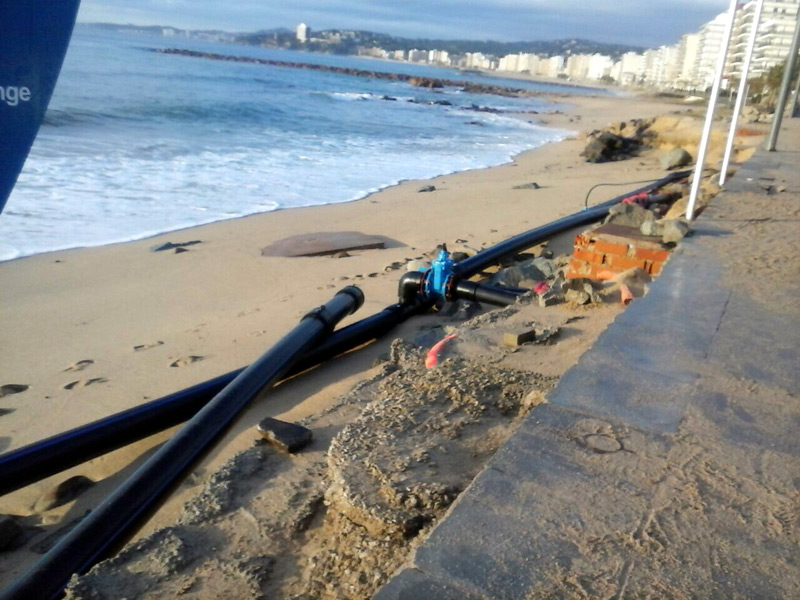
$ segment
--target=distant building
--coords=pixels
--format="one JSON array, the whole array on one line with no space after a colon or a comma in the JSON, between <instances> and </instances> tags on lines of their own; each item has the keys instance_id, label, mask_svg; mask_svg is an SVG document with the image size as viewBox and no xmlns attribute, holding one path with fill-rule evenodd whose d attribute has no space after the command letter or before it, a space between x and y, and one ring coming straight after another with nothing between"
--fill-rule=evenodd
<instances>
[{"instance_id":1,"label":"distant building","mask_svg":"<svg viewBox=\"0 0 800 600\"><path fill-rule=\"evenodd\" d=\"M773 67L784 62L788 55L795 26L800 0L765 0L763 7L750 69L748 75L749 79L760 76ZM726 68L726 76L737 79L741 76L742 68L753 25L757 2L751 0L739 8L736 16Z\"/></svg>"},{"instance_id":2,"label":"distant building","mask_svg":"<svg viewBox=\"0 0 800 600\"><path fill-rule=\"evenodd\" d=\"M305 23L300 23L296 29L296 37L299 42L304 43L308 41L310 33L310 29Z\"/></svg>"},{"instance_id":3,"label":"distant building","mask_svg":"<svg viewBox=\"0 0 800 600\"><path fill-rule=\"evenodd\" d=\"M447 66L451 65L451 60L448 52L441 50L429 50L427 59L429 63Z\"/></svg>"},{"instance_id":4,"label":"distant building","mask_svg":"<svg viewBox=\"0 0 800 600\"><path fill-rule=\"evenodd\" d=\"M407 60L410 62L426 62L428 58L428 52L424 50L414 49L408 50L408 56Z\"/></svg>"}]
</instances>

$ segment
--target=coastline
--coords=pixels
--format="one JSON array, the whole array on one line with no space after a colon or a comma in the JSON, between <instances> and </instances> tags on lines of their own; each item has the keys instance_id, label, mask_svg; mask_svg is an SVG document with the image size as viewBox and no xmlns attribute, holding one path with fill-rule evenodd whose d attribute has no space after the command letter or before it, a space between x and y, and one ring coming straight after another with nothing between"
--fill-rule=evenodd
<instances>
[{"instance_id":1,"label":"coastline","mask_svg":"<svg viewBox=\"0 0 800 600\"><path fill-rule=\"evenodd\" d=\"M406 181L350 202L262 213L113 245L52 252L0 263L1 292L0 345L11 350L0 358L0 384L30 385L25 392L4 397L0 406L14 411L3 416L4 452L205 380L251 362L294 325L312 307L325 302L338 288L355 283L366 293L366 306L342 324L367 316L395 301L396 283L402 271L391 266L427 254L440 242L477 249L579 209L589 188L598 182L621 183L664 175L653 152L622 162L589 164L578 155L584 143L577 136L518 154L510 163L422 180ZM246 414L197 470L210 473L236 452L252 445L251 424L267 415L295 422L323 410L368 373L375 356L386 349L386 339L369 350L322 368L313 378L303 378L270 394L270 402ZM0 513L29 514L37 498L57 482L79 472L100 482L76 503L46 513L45 525L73 518L95 503L154 446L170 435L168 431L1 498ZM575 96L565 100L564 113L532 116L544 126L588 131L615 121L654 116L675 109L674 104L639 98ZM385 249L354 252L348 258L262 258L259 249L282 238L305 232L355 230L392 239ZM190 487L178 494L142 533L169 522ZM186 253L150 252L154 244L201 240ZM425 316L397 332L398 336L431 320ZM591 198L592 204L617 194L606 190ZM535 181L541 189L513 189ZM422 185L435 185L435 192L418 193ZM3 570L11 578L22 563ZM93 361L81 369L81 361Z\"/></svg>"}]
</instances>

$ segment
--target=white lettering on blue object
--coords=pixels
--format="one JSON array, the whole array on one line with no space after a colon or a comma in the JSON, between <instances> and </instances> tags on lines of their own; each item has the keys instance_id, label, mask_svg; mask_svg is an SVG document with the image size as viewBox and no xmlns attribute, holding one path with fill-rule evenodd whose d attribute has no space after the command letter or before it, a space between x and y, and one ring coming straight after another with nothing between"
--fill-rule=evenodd
<instances>
[{"instance_id":1,"label":"white lettering on blue object","mask_svg":"<svg viewBox=\"0 0 800 600\"><path fill-rule=\"evenodd\" d=\"M13 107L17 106L20 102L29 102L31 98L31 92L29 88L24 86L20 87L16 86L6 86L0 85L0 103L4 103L9 106Z\"/></svg>"}]
</instances>

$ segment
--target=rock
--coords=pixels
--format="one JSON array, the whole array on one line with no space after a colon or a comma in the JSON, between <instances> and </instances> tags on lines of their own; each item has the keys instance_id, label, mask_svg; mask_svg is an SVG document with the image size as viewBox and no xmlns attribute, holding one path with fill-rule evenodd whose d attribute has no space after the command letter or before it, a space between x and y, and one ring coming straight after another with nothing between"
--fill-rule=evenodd
<instances>
[{"instance_id":1,"label":"rock","mask_svg":"<svg viewBox=\"0 0 800 600\"><path fill-rule=\"evenodd\" d=\"M520 283L525 277L518 266L512 266L501 270L495 274L491 281L492 284L510 287L518 287Z\"/></svg>"},{"instance_id":2,"label":"rock","mask_svg":"<svg viewBox=\"0 0 800 600\"><path fill-rule=\"evenodd\" d=\"M276 447L285 452L292 454L301 450L311 443L313 435L311 430L296 424L282 421L272 418L266 418L258 424L257 429L264 439Z\"/></svg>"},{"instance_id":3,"label":"rock","mask_svg":"<svg viewBox=\"0 0 800 600\"><path fill-rule=\"evenodd\" d=\"M37 500L34 505L33 510L38 513L45 512L57 507L68 503L74 500L84 492L94 485L94 481L82 475L76 475L64 481L48 491Z\"/></svg>"},{"instance_id":4,"label":"rock","mask_svg":"<svg viewBox=\"0 0 800 600\"><path fill-rule=\"evenodd\" d=\"M154 252L158 252L175 249L182 249L188 246L199 244L203 242L200 240L190 240L192 241L175 243L169 242L156 246L151 250Z\"/></svg>"},{"instance_id":5,"label":"rock","mask_svg":"<svg viewBox=\"0 0 800 600\"><path fill-rule=\"evenodd\" d=\"M531 326L527 327L520 327L513 330L504 332L503 337L503 345L508 347L515 348L520 346L528 342L535 340L536 336L535 328Z\"/></svg>"},{"instance_id":6,"label":"rock","mask_svg":"<svg viewBox=\"0 0 800 600\"><path fill-rule=\"evenodd\" d=\"M660 237L663 233L663 224L657 221L647 220L640 225L640 231L643 235Z\"/></svg>"},{"instance_id":7,"label":"rock","mask_svg":"<svg viewBox=\"0 0 800 600\"><path fill-rule=\"evenodd\" d=\"M588 304L591 300L591 295L583 291L574 290L570 289L571 290L567 290L564 297L567 302L571 302L579 305L583 305Z\"/></svg>"},{"instance_id":8,"label":"rock","mask_svg":"<svg viewBox=\"0 0 800 600\"><path fill-rule=\"evenodd\" d=\"M590 280L586 278L572 278L565 280L562 284L562 289L564 293L564 297L567 302L572 302L579 305L584 305L590 302L599 303L600 299L596 293Z\"/></svg>"},{"instance_id":9,"label":"rock","mask_svg":"<svg viewBox=\"0 0 800 600\"><path fill-rule=\"evenodd\" d=\"M603 223L612 223L625 226L640 228L643 223L648 220L655 221L655 215L650 211L636 204L630 203L621 203L614 206L609 210L609 214Z\"/></svg>"},{"instance_id":10,"label":"rock","mask_svg":"<svg viewBox=\"0 0 800 600\"><path fill-rule=\"evenodd\" d=\"M660 156L659 160L663 169L670 170L682 167L691 164L694 158L684 148L676 148Z\"/></svg>"},{"instance_id":11,"label":"rock","mask_svg":"<svg viewBox=\"0 0 800 600\"><path fill-rule=\"evenodd\" d=\"M346 258L351 256L348 252L344 251L342 251L336 253L332 255L332 258L338 258L336 259Z\"/></svg>"},{"instance_id":12,"label":"rock","mask_svg":"<svg viewBox=\"0 0 800 600\"><path fill-rule=\"evenodd\" d=\"M538 296L538 302L540 307L545 307L557 305L563 301L563 296L560 294L552 290L548 290L547 292Z\"/></svg>"},{"instance_id":13,"label":"rock","mask_svg":"<svg viewBox=\"0 0 800 600\"><path fill-rule=\"evenodd\" d=\"M0 398L19 393L21 393L29 389L29 386L24 384L5 384L0 387Z\"/></svg>"},{"instance_id":14,"label":"rock","mask_svg":"<svg viewBox=\"0 0 800 600\"><path fill-rule=\"evenodd\" d=\"M690 229L688 224L681 220L677 219L667 220L662 222L663 226L662 242L666 244L675 244L686 236Z\"/></svg>"},{"instance_id":15,"label":"rock","mask_svg":"<svg viewBox=\"0 0 800 600\"><path fill-rule=\"evenodd\" d=\"M0 515L0 552L13 549L17 546L17 540L23 536L24 531L12 516L6 515Z\"/></svg>"},{"instance_id":16,"label":"rock","mask_svg":"<svg viewBox=\"0 0 800 600\"><path fill-rule=\"evenodd\" d=\"M542 254L549 254L549 256L544 256L531 260L531 266L536 268L543 274L545 278L550 278L556 275L558 270L558 266L554 260L552 260L553 253L549 249Z\"/></svg>"},{"instance_id":17,"label":"rock","mask_svg":"<svg viewBox=\"0 0 800 600\"><path fill-rule=\"evenodd\" d=\"M539 189L542 187L536 182L532 182L528 183L514 186L512 189L518 190L529 189Z\"/></svg>"},{"instance_id":18,"label":"rock","mask_svg":"<svg viewBox=\"0 0 800 600\"><path fill-rule=\"evenodd\" d=\"M182 247L178 247L177 249L176 247L174 253L177 254L189 252L191 251L187 248Z\"/></svg>"},{"instance_id":19,"label":"rock","mask_svg":"<svg viewBox=\"0 0 800 600\"><path fill-rule=\"evenodd\" d=\"M465 252L457 251L451 253L451 259L455 262L457 263L469 258L470 255Z\"/></svg>"},{"instance_id":20,"label":"rock","mask_svg":"<svg viewBox=\"0 0 800 600\"><path fill-rule=\"evenodd\" d=\"M427 270L431 268L431 263L428 261L415 259L410 261L406 264L406 271L423 271Z\"/></svg>"},{"instance_id":21,"label":"rock","mask_svg":"<svg viewBox=\"0 0 800 600\"><path fill-rule=\"evenodd\" d=\"M545 280L554 273L554 268L543 263L541 259L531 259L518 263L517 267L521 273L523 278L535 282ZM549 272L546 272L538 267L537 264L541 264Z\"/></svg>"},{"instance_id":22,"label":"rock","mask_svg":"<svg viewBox=\"0 0 800 600\"><path fill-rule=\"evenodd\" d=\"M640 142L631 138L622 137L606 131L590 133L589 141L581 154L587 161L596 163L624 159L636 153L641 146Z\"/></svg>"},{"instance_id":23,"label":"rock","mask_svg":"<svg viewBox=\"0 0 800 600\"><path fill-rule=\"evenodd\" d=\"M418 193L424 193L436 191L436 187L433 185L422 186L418 191Z\"/></svg>"}]
</instances>

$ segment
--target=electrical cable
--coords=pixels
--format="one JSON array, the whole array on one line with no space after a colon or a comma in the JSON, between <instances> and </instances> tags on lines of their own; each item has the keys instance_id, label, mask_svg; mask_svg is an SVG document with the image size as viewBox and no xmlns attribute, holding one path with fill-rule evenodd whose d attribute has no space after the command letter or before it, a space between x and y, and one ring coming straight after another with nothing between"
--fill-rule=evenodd
<instances>
[{"instance_id":1,"label":"electrical cable","mask_svg":"<svg viewBox=\"0 0 800 600\"><path fill-rule=\"evenodd\" d=\"M663 178L657 178L655 179L629 182L617 183L601 183L597 184L590 188L586 195L584 203L584 210L588 209L588 202L590 195L594 189L604 186L624 186L640 184L651 183L661 180Z\"/></svg>"}]
</instances>

